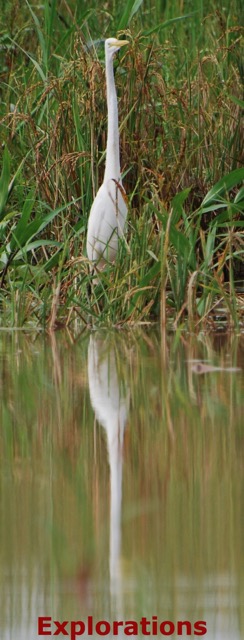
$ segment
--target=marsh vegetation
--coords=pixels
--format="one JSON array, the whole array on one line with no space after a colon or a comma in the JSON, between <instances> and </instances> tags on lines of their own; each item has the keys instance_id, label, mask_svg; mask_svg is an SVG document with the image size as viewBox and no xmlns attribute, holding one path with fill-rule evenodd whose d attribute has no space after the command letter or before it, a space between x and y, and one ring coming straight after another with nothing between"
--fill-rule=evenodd
<instances>
[{"instance_id":1,"label":"marsh vegetation","mask_svg":"<svg viewBox=\"0 0 244 640\"><path fill-rule=\"evenodd\" d=\"M112 0L99 9L96 2L74 1L15 2L1 2L1 152L0 233L1 323L6 326L72 326L77 319L85 324L108 325L143 322L160 319L161 323L194 327L213 326L220 320L238 328L243 323L243 208L244 204L243 133L241 126L243 110L243 78L241 0L235 0L195 2L126 1L122 6ZM85 252L87 221L92 201L103 177L106 140L106 107L104 73L104 48L100 40L111 35L127 36L131 43L116 62L116 83L119 99L121 158L123 181L128 197L129 211L126 238L120 244L118 261L103 272L99 286L93 282Z\"/></svg>"}]
</instances>

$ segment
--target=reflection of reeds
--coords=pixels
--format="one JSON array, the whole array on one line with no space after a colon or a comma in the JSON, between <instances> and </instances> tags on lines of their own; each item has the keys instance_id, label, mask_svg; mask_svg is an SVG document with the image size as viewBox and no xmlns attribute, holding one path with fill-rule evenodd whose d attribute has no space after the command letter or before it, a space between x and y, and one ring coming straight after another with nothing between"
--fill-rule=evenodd
<instances>
[{"instance_id":1,"label":"reflection of reeds","mask_svg":"<svg viewBox=\"0 0 244 640\"><path fill-rule=\"evenodd\" d=\"M131 401L124 443L122 545L124 580L130 590L124 598L125 610L135 615L147 606L151 614L167 611L167 617L177 618L182 613L191 620L193 609L201 619L209 588L212 594L209 574L221 577L214 590L221 616L221 592L229 602L231 597L243 599L241 568L243 562L242 477L243 473L242 422L243 373L232 374L222 371L204 376L195 376L187 362L198 358L222 366L229 364L243 366L243 338L231 336L165 336L161 346L159 333L136 331L131 334L116 331L113 335L116 351L118 377L129 384ZM0 614L1 624L6 630L12 615L23 621L27 600L29 621L33 618L33 601L37 581L40 607L48 612L52 609L57 617L85 616L89 607L94 615L105 617L107 604L104 588L108 583L109 495L109 472L102 429L97 428L94 443L93 414L88 397L86 363L88 335L75 345L70 345L65 335L56 335L55 345L49 339L2 335L0 344L1 362L1 412L2 424L0 438L1 484L1 575L7 577L1 585ZM11 610L6 597L10 591L12 606ZM26 600L18 595L25 588Z\"/></svg>"}]
</instances>

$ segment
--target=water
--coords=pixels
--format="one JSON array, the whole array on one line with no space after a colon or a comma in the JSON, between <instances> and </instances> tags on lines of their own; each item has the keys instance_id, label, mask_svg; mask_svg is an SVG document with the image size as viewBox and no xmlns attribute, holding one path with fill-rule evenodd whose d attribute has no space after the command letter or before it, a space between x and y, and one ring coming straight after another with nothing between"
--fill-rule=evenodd
<instances>
[{"instance_id":1,"label":"water","mask_svg":"<svg viewBox=\"0 0 244 640\"><path fill-rule=\"evenodd\" d=\"M206 640L241 640L244 636L244 600L243 435L244 339L229 335L209 336L167 335L138 331L132 332L101 332L81 336L76 342L66 333L49 337L1 333L0 338L0 458L1 462L0 543L0 640L36 640L47 637L96 638L139 637L179 638L196 637L207 627ZM112 621L122 624L113 629Z\"/></svg>"}]
</instances>

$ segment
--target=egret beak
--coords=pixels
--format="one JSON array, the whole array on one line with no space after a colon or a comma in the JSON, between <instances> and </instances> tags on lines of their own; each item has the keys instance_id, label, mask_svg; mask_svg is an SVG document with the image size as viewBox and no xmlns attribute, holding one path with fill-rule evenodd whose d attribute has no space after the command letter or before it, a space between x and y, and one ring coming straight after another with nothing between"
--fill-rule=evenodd
<instances>
[{"instance_id":1,"label":"egret beak","mask_svg":"<svg viewBox=\"0 0 244 640\"><path fill-rule=\"evenodd\" d=\"M113 41L114 42L109 44L109 45L111 48L115 47L119 47L119 48L130 43L129 42L128 40L119 40L117 39Z\"/></svg>"}]
</instances>

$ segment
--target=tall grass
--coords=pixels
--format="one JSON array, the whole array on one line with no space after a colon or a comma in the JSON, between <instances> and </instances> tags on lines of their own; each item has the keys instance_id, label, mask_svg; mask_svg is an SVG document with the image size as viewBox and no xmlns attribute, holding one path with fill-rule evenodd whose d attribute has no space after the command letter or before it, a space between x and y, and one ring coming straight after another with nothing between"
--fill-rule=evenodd
<instances>
[{"instance_id":1,"label":"tall grass","mask_svg":"<svg viewBox=\"0 0 244 640\"><path fill-rule=\"evenodd\" d=\"M2 172L0 182L0 252L2 324L58 326L71 325L79 318L86 324L105 325L154 320L160 318L162 323L173 322L175 326L188 321L191 327L213 324L221 316L233 326L241 326L243 310L241 287L243 279L243 136L241 121L244 103L242 94L243 68L239 0L224 2L221 10L215 1L192 3L172 2L128 1L123 7L111 0L104 9L84 2L29 2L24 3L2 2L1 49L1 107ZM87 220L92 200L103 177L106 136L106 112L103 37L125 33L130 42L127 52L116 62L116 84L118 89L121 137L121 158L125 186L129 200L128 228L115 265L109 265L96 285L90 272L85 247Z\"/></svg>"}]
</instances>

